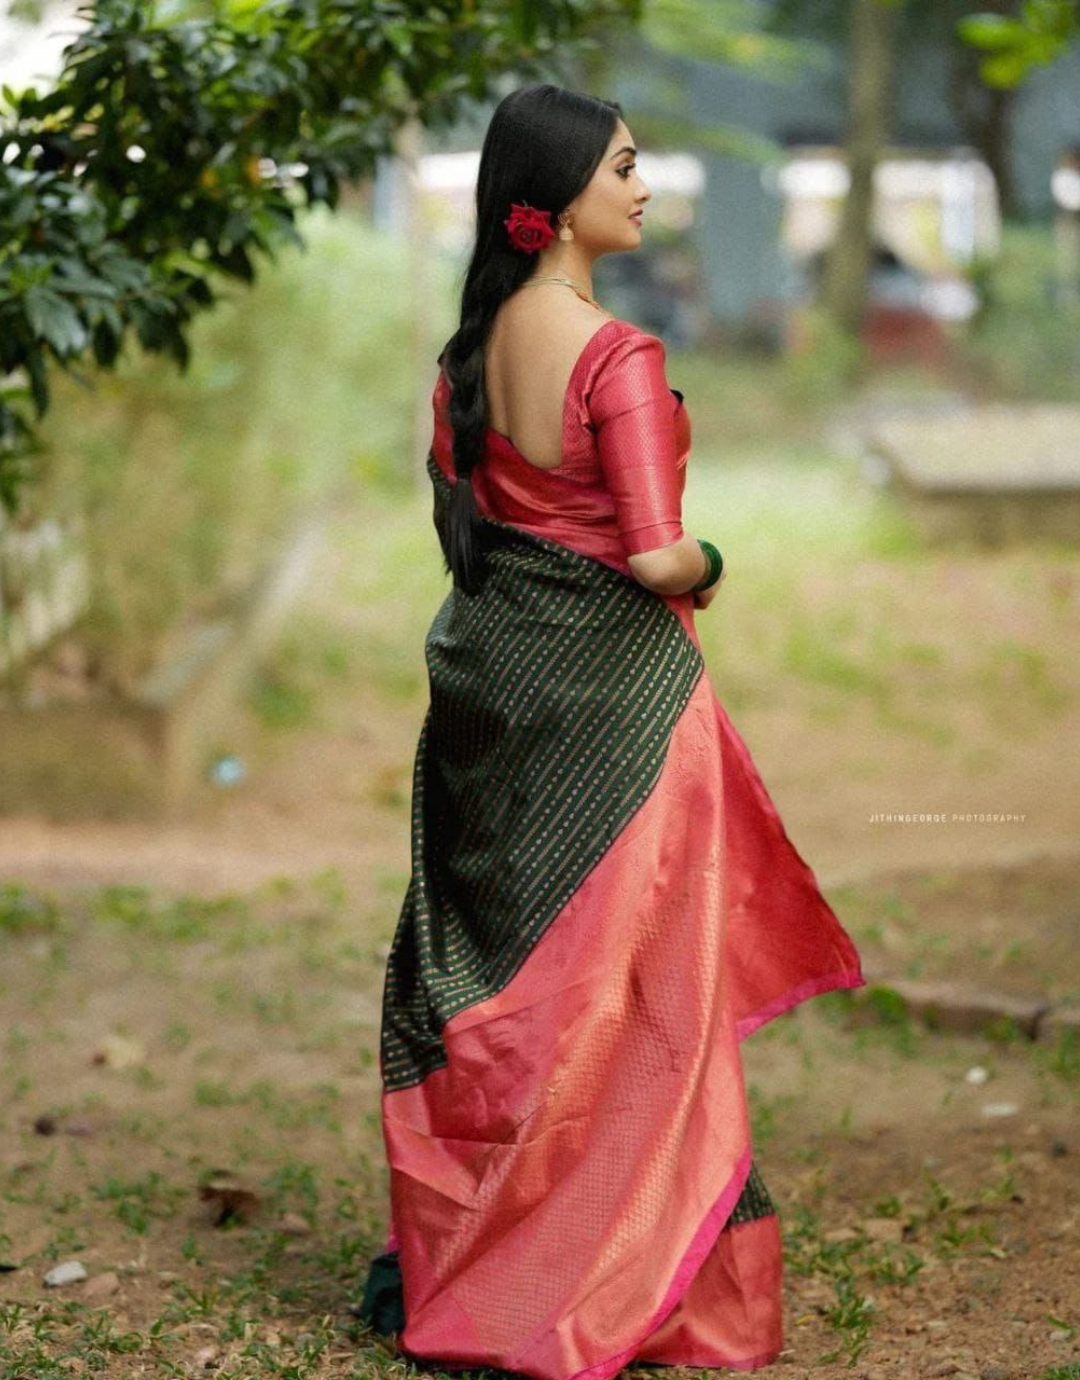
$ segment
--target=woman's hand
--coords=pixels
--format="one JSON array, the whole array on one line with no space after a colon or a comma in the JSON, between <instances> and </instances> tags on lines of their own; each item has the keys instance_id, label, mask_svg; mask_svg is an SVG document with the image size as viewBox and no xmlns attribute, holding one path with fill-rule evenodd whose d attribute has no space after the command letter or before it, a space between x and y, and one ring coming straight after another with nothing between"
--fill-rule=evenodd
<instances>
[{"instance_id":1,"label":"woman's hand","mask_svg":"<svg viewBox=\"0 0 1080 1380\"><path fill-rule=\"evenodd\" d=\"M727 574L727 568L726 563L721 572L719 579L712 585L703 590L694 592L694 607L700 609L707 608L714 598Z\"/></svg>"}]
</instances>

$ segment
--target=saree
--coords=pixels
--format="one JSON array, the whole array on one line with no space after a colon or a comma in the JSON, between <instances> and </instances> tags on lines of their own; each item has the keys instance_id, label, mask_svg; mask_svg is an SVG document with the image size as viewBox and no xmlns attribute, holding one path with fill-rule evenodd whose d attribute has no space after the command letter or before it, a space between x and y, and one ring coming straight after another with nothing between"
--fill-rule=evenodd
<instances>
[{"instance_id":1,"label":"saree","mask_svg":"<svg viewBox=\"0 0 1080 1380\"><path fill-rule=\"evenodd\" d=\"M390 1175L390 1219L385 1250L373 1261L360 1314L376 1331L397 1332L404 1355L445 1368L491 1368L547 1380L605 1380L630 1362L756 1369L783 1348L781 1237L776 1209L754 1159L739 1042L762 1024L816 993L863 983L857 952L786 833L745 745L714 694L694 627L692 595L658 596L630 575L625 551L674 522L674 493L653 475L624 506L599 507L576 545L494 514L514 511L492 465L475 483L487 575L478 594L450 588L424 642L430 694L412 772L411 875L386 967L380 1049L382 1129ZM621 329L601 331L582 355L567 393L567 427L598 414L589 394L619 351L641 343ZM442 386L436 396L437 440L428 456L437 531L445 553L445 508L453 480ZM541 516L554 476L511 456L511 442L492 432L490 456ZM669 459L681 428L653 382L648 398L611 415L659 426ZM562 523L572 501L547 508ZM633 377L630 355L615 377Z\"/></svg>"}]
</instances>

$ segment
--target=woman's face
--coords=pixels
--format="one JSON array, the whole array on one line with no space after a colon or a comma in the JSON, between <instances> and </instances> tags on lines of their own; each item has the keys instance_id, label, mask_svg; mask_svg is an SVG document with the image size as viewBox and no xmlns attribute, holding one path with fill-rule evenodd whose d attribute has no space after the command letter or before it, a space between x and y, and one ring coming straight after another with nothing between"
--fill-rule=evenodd
<instances>
[{"instance_id":1,"label":"woman's face","mask_svg":"<svg viewBox=\"0 0 1080 1380\"><path fill-rule=\"evenodd\" d=\"M572 227L575 239L582 248L595 254L636 248L641 242L641 211L651 194L636 169L634 141L625 123L619 118L613 136L596 171L587 186L568 206L573 215Z\"/></svg>"}]
</instances>

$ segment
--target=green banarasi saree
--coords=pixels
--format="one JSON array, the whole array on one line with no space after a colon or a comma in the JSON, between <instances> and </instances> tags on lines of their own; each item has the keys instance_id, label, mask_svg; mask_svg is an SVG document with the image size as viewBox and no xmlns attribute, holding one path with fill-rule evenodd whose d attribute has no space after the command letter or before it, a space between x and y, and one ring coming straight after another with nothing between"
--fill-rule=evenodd
<instances>
[{"instance_id":1,"label":"green banarasi saree","mask_svg":"<svg viewBox=\"0 0 1080 1380\"><path fill-rule=\"evenodd\" d=\"M391 1220L386 1247L370 1269L362 1314L376 1331L397 1333L405 1355L453 1368L496 1368L549 1380L604 1380L631 1361L753 1368L774 1359L782 1344L780 1236L776 1210L754 1162L739 1044L756 1027L818 992L862 983L857 953L786 834L749 755L711 688L685 599L660 597L611 564L530 531L485 518L487 579L477 595L450 589L425 640L431 698L415 752L410 879L388 961L381 1032L382 1120L390 1170ZM430 455L438 533L451 481Z\"/></svg>"}]
</instances>

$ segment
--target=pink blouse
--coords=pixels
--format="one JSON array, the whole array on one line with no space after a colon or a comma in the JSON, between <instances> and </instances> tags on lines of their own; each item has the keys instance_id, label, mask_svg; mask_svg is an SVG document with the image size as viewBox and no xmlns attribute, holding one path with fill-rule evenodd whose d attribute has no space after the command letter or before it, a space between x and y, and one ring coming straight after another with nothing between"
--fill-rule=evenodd
<instances>
[{"instance_id":1,"label":"pink blouse","mask_svg":"<svg viewBox=\"0 0 1080 1380\"><path fill-rule=\"evenodd\" d=\"M561 464L548 470L530 463L504 435L489 428L484 458L473 471L472 484L478 508L486 516L555 541L630 573L627 556L670 544L682 537L681 503L691 439L689 419L680 394L668 386L665 374L665 347L660 339L623 320L611 319L590 338L575 363L564 397ZM449 381L441 370L434 394L434 459L447 477L455 481L449 413Z\"/></svg>"}]
</instances>

